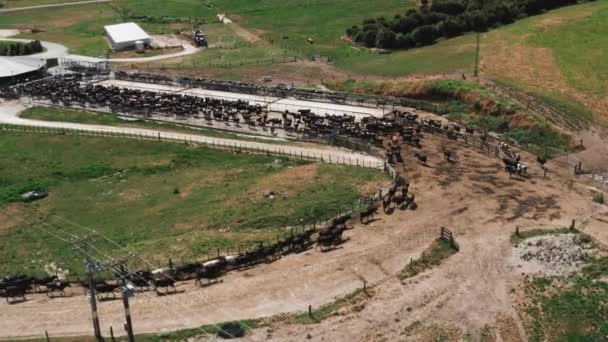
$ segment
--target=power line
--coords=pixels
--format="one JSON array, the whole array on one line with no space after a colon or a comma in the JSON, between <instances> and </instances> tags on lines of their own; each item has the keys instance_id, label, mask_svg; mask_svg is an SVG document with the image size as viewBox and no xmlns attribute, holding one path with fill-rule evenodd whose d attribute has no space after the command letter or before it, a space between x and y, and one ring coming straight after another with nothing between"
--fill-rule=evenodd
<instances>
[{"instance_id":1,"label":"power line","mask_svg":"<svg viewBox=\"0 0 608 342\"><path fill-rule=\"evenodd\" d=\"M91 244L88 245L88 246L106 256L109 260L112 269L116 277L120 280L129 281L128 276L135 276L146 282L150 286L156 288L156 286L151 282L134 272L124 275L120 270L116 269L116 261L113 257ZM75 241L67 239L56 234L49 230L32 224L35 227L68 244L71 244ZM98 236L102 237L115 244L132 255L132 253L109 238L95 231L94 229L72 223L75 226L79 226L84 229L91 231ZM55 228L60 232L71 237L73 239L80 239L77 235L70 234L57 226L52 225L46 222L38 222L49 227ZM100 264L104 264L89 252L85 251L86 256L92 259L93 263ZM194 313L194 311L188 308L174 299L175 298L168 297L184 309ZM210 336L212 335L200 327L197 327L201 332ZM239 320L235 320L245 327L250 329L251 327ZM210 323L216 328L223 331L221 327L215 323ZM157 298L147 293L144 293L155 300L160 302ZM176 282L176 280L168 275L164 274L164 276ZM140 257L139 258L143 261L151 265L148 261ZM169 309L174 313L179 314L174 309ZM1 210L0 210L9 216L13 216L6 212ZM25 219L19 218L22 222L26 222ZM204 298L198 296L200 298L211 304ZM229 335L231 333L225 332ZM90 287L89 292L91 292Z\"/></svg>"}]
</instances>

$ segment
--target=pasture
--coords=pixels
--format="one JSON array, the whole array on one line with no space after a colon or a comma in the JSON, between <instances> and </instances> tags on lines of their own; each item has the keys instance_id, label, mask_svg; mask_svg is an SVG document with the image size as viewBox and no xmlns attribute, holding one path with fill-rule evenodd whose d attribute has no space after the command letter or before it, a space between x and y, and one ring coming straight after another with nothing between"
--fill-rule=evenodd
<instances>
[{"instance_id":1,"label":"pasture","mask_svg":"<svg viewBox=\"0 0 608 342\"><path fill-rule=\"evenodd\" d=\"M24 33L17 36L19 38L35 39L60 43L68 47L71 53L94 56L104 55L108 49L108 45L103 35L103 26L119 22L115 12L108 4L102 3L98 4L90 4L24 11L4 13L0 17L0 27L26 29L36 28L43 31L38 33Z\"/></svg>"},{"instance_id":2,"label":"pasture","mask_svg":"<svg viewBox=\"0 0 608 342\"><path fill-rule=\"evenodd\" d=\"M239 155L198 147L152 142L54 135L35 135L3 132L0 142L4 155L0 164L0 212L2 225L0 241L0 273L38 273L46 265L53 262L76 273L82 273L81 261L65 243L48 234L51 225L57 225L76 235L87 235L80 227L67 223L64 219L98 230L122 245L141 254L145 258L166 261L168 256L193 258L220 247L236 248L237 244L269 239L285 232L279 228L326 217L343 208L356 203L361 194L373 192L386 180L384 174L376 170L305 163L261 156ZM24 204L15 202L22 191L39 186L49 187L50 196L38 202ZM273 200L263 197L268 190L277 194Z\"/></svg>"}]
</instances>

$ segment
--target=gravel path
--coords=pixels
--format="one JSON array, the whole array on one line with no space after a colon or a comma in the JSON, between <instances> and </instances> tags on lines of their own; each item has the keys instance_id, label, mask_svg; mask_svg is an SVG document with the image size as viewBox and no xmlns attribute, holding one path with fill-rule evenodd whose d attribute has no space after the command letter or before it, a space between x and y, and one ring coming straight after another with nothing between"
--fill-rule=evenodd
<instances>
[{"instance_id":1,"label":"gravel path","mask_svg":"<svg viewBox=\"0 0 608 342\"><path fill-rule=\"evenodd\" d=\"M56 7L67 6L87 4L96 3L101 3L110 2L113 0L90 0L88 1L81 1L62 3L56 4L40 5L23 7L3 9L0 9L0 13L22 11L40 9Z\"/></svg>"},{"instance_id":2,"label":"gravel path","mask_svg":"<svg viewBox=\"0 0 608 342\"><path fill-rule=\"evenodd\" d=\"M322 146L318 148L273 144L240 140L209 137L195 134L177 133L151 129L131 128L73 123L43 121L20 118L18 114L26 108L21 102L12 101L0 103L0 123L36 127L56 128L91 132L118 133L156 138L160 138L164 140L183 141L224 146L230 146L267 151L283 154L287 154L307 157L334 163L353 165L369 165L375 167L382 167L383 161L379 158L334 147Z\"/></svg>"},{"instance_id":3,"label":"gravel path","mask_svg":"<svg viewBox=\"0 0 608 342\"><path fill-rule=\"evenodd\" d=\"M174 58L180 57L196 53L201 50L192 45L183 41L182 44L183 50L175 53L155 56L147 57L123 58L119 58L107 59L107 61L114 62L121 62L140 63L149 62Z\"/></svg>"}]
</instances>

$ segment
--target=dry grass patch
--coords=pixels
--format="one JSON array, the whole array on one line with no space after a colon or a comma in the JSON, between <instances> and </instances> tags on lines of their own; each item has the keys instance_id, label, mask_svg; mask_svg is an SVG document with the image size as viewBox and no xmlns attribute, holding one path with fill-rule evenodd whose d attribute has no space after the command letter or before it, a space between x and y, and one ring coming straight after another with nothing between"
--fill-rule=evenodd
<instances>
[{"instance_id":1,"label":"dry grass patch","mask_svg":"<svg viewBox=\"0 0 608 342\"><path fill-rule=\"evenodd\" d=\"M307 187L310 182L319 176L319 164L315 163L290 168L274 174L261 178L249 192L253 196L263 195L266 191L283 192L287 192L288 196L293 194Z\"/></svg>"},{"instance_id":2,"label":"dry grass patch","mask_svg":"<svg viewBox=\"0 0 608 342\"><path fill-rule=\"evenodd\" d=\"M9 234L12 229L21 223L18 217L22 217L21 216L23 212L23 207L17 204L13 204L0 208L0 236L4 235Z\"/></svg>"}]
</instances>

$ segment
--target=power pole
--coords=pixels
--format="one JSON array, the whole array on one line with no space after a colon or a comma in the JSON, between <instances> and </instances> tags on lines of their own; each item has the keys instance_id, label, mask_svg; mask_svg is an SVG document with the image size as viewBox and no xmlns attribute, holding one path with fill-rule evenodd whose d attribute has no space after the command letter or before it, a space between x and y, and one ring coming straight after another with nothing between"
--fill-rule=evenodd
<instances>
[{"instance_id":1,"label":"power pole","mask_svg":"<svg viewBox=\"0 0 608 342\"><path fill-rule=\"evenodd\" d=\"M135 257L134 253L120 259L116 259L102 252L107 260L103 263L93 257L90 249L92 242L99 234L94 234L77 240L72 242L74 249L82 253L85 258L85 265L87 274L93 325L95 337L98 342L104 342L101 332L97 308L96 297L95 284L93 275L98 272L105 270L112 270L117 277L121 287L126 319L125 328L127 331L129 342L135 342L128 298L132 291L126 278L128 274L126 266L127 261Z\"/></svg>"},{"instance_id":2,"label":"power pole","mask_svg":"<svg viewBox=\"0 0 608 342\"><path fill-rule=\"evenodd\" d=\"M96 300L96 289L93 274L98 271L98 265L93 260L89 251L89 247L90 241L96 237L96 235L92 235L72 242L74 249L78 250L85 256L85 269L87 274L89 293L89 303L91 307L94 332L95 337L98 342L104 342L101 332Z\"/></svg>"},{"instance_id":3,"label":"power pole","mask_svg":"<svg viewBox=\"0 0 608 342\"><path fill-rule=\"evenodd\" d=\"M123 305L125 312L125 328L127 332L129 342L135 342L135 338L134 338L132 322L129 303L129 298L132 290L128 286L128 282L125 277L127 273L125 265L124 264L120 266L121 275L120 279L122 290Z\"/></svg>"},{"instance_id":4,"label":"power pole","mask_svg":"<svg viewBox=\"0 0 608 342\"><path fill-rule=\"evenodd\" d=\"M103 342L104 340L101 334L100 324L98 315L96 299L96 286L93 278L93 274L95 271L95 265L91 259L87 254L85 264L87 274L89 291L89 300L91 308L94 332L96 338L98 342Z\"/></svg>"},{"instance_id":5,"label":"power pole","mask_svg":"<svg viewBox=\"0 0 608 342\"><path fill-rule=\"evenodd\" d=\"M477 32L476 35L476 43L475 62L474 73L474 77L478 78L479 76L479 72L480 52L480 32Z\"/></svg>"}]
</instances>

